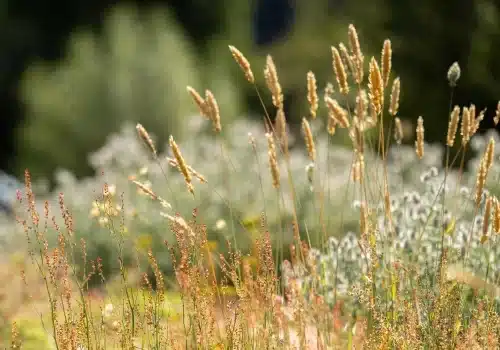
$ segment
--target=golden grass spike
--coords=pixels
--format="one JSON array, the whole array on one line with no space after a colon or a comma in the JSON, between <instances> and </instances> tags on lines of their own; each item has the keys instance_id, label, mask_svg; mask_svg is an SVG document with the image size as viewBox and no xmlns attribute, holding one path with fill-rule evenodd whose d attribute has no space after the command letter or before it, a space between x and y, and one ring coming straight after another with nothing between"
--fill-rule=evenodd
<instances>
[{"instance_id":1,"label":"golden grass spike","mask_svg":"<svg viewBox=\"0 0 500 350\"><path fill-rule=\"evenodd\" d=\"M420 115L417 121L417 126L416 131L417 139L415 143L416 149L416 153L420 160L421 159L422 159L424 155L424 128L423 119Z\"/></svg>"},{"instance_id":2,"label":"golden grass spike","mask_svg":"<svg viewBox=\"0 0 500 350\"><path fill-rule=\"evenodd\" d=\"M310 114L312 119L315 119L318 107L318 103L317 86L316 79L314 74L311 70L307 74L307 86L308 92L307 99L309 103L310 107Z\"/></svg>"},{"instance_id":3,"label":"golden grass spike","mask_svg":"<svg viewBox=\"0 0 500 350\"><path fill-rule=\"evenodd\" d=\"M366 92L364 89L360 89L356 98L356 108L355 113L358 118L360 121L364 121L366 119L368 112L368 101Z\"/></svg>"},{"instance_id":4,"label":"golden grass spike","mask_svg":"<svg viewBox=\"0 0 500 350\"><path fill-rule=\"evenodd\" d=\"M142 183L138 181L135 180L131 181L142 191L150 196L153 200L157 200L158 198L158 197L152 190Z\"/></svg>"},{"instance_id":5,"label":"golden grass spike","mask_svg":"<svg viewBox=\"0 0 500 350\"><path fill-rule=\"evenodd\" d=\"M288 137L287 130L286 117L284 112L283 109L279 108L276 115L275 122L275 131L279 141L284 150L288 150Z\"/></svg>"},{"instance_id":6,"label":"golden grass spike","mask_svg":"<svg viewBox=\"0 0 500 350\"><path fill-rule=\"evenodd\" d=\"M449 147L453 147L457 130L460 117L460 108L459 106L455 106L452 112L451 112L447 135L447 144Z\"/></svg>"},{"instance_id":7,"label":"golden grass spike","mask_svg":"<svg viewBox=\"0 0 500 350\"><path fill-rule=\"evenodd\" d=\"M488 195L485 206L483 220L483 225L482 229L483 237L487 237L489 228L491 213L492 201L492 197Z\"/></svg>"},{"instance_id":8,"label":"golden grass spike","mask_svg":"<svg viewBox=\"0 0 500 350\"><path fill-rule=\"evenodd\" d=\"M213 94L210 90L206 90L206 104L209 112L209 116L212 122L213 126L215 132L220 132L221 130L221 126L219 109L218 104Z\"/></svg>"},{"instance_id":9,"label":"golden grass spike","mask_svg":"<svg viewBox=\"0 0 500 350\"><path fill-rule=\"evenodd\" d=\"M384 89L382 77L379 66L377 62L373 56L370 62L369 77L369 85L368 83L369 91L369 98L375 109L375 112L378 116L382 111L383 106L384 102Z\"/></svg>"},{"instance_id":10,"label":"golden grass spike","mask_svg":"<svg viewBox=\"0 0 500 350\"><path fill-rule=\"evenodd\" d=\"M190 86L187 86L187 90L190 95L192 96L193 100L197 106L201 115L207 119L211 119L210 118L208 107L206 104L206 102L196 90Z\"/></svg>"},{"instance_id":11,"label":"golden grass spike","mask_svg":"<svg viewBox=\"0 0 500 350\"><path fill-rule=\"evenodd\" d=\"M470 117L469 111L467 107L463 107L462 114L461 123L461 127L462 145L464 146L469 142L470 138L470 130L469 126L470 121Z\"/></svg>"},{"instance_id":12,"label":"golden grass spike","mask_svg":"<svg viewBox=\"0 0 500 350\"><path fill-rule=\"evenodd\" d=\"M280 174L277 159L277 155L273 137L273 133L266 133L266 137L268 141L268 155L271 174L273 182L273 185L277 190L280 186Z\"/></svg>"},{"instance_id":13,"label":"golden grass spike","mask_svg":"<svg viewBox=\"0 0 500 350\"><path fill-rule=\"evenodd\" d=\"M137 124L136 127L137 132L140 137L146 144L148 146L155 157L157 156L157 152L154 144L149 134L146 130L141 124Z\"/></svg>"},{"instance_id":14,"label":"golden grass spike","mask_svg":"<svg viewBox=\"0 0 500 350\"><path fill-rule=\"evenodd\" d=\"M350 72L354 79L356 75L356 71L355 64L347 49L343 43L339 43L339 50L342 58L344 62L344 67L346 64L348 68L348 72Z\"/></svg>"},{"instance_id":15,"label":"golden grass spike","mask_svg":"<svg viewBox=\"0 0 500 350\"><path fill-rule=\"evenodd\" d=\"M495 147L495 142L493 138L494 137L491 137L487 146L484 157L485 159L485 163L488 171L490 170L493 164L494 159Z\"/></svg>"},{"instance_id":16,"label":"golden grass spike","mask_svg":"<svg viewBox=\"0 0 500 350\"><path fill-rule=\"evenodd\" d=\"M188 167L181 153L181 152L172 135L171 135L169 139L169 143L173 154L175 159L177 162L179 171L183 174L185 181L189 191L193 194L194 194L194 189L192 185L191 179L191 175L189 171Z\"/></svg>"},{"instance_id":17,"label":"golden grass spike","mask_svg":"<svg viewBox=\"0 0 500 350\"><path fill-rule=\"evenodd\" d=\"M354 25L350 24L348 28L348 34L350 47L351 51L354 56L355 57L359 59L363 59L363 55L361 50L358 36L357 31Z\"/></svg>"},{"instance_id":18,"label":"golden grass spike","mask_svg":"<svg viewBox=\"0 0 500 350\"><path fill-rule=\"evenodd\" d=\"M316 157L316 152L314 140L311 129L309 123L306 118L302 118L302 129L303 129L306 146L310 160L315 163Z\"/></svg>"},{"instance_id":19,"label":"golden grass spike","mask_svg":"<svg viewBox=\"0 0 500 350\"><path fill-rule=\"evenodd\" d=\"M476 184L475 203L478 208L480 205L485 184L487 175L487 168L486 163L484 157L481 161L480 166L478 170Z\"/></svg>"},{"instance_id":20,"label":"golden grass spike","mask_svg":"<svg viewBox=\"0 0 500 350\"><path fill-rule=\"evenodd\" d=\"M388 84L390 76L392 64L392 53L391 42L388 38L384 42L382 51L381 55L382 75L382 79L384 84L384 88L388 86Z\"/></svg>"},{"instance_id":21,"label":"golden grass spike","mask_svg":"<svg viewBox=\"0 0 500 350\"><path fill-rule=\"evenodd\" d=\"M394 79L392 87L391 96L391 101L390 105L389 110L390 115L395 116L398 112L399 107L400 91L400 78L398 77Z\"/></svg>"},{"instance_id":22,"label":"golden grass spike","mask_svg":"<svg viewBox=\"0 0 500 350\"><path fill-rule=\"evenodd\" d=\"M336 100L330 98L326 98L326 103L327 107L331 113L331 115L341 127L345 128L349 128L350 124L347 115L348 115L346 110L345 110L341 107L340 106Z\"/></svg>"},{"instance_id":23,"label":"golden grass spike","mask_svg":"<svg viewBox=\"0 0 500 350\"><path fill-rule=\"evenodd\" d=\"M333 46L331 47L332 53L332 58L333 58L332 62L333 68L339 88L340 92L346 96L349 92L349 86L347 80L347 76L344 65L338 50Z\"/></svg>"},{"instance_id":24,"label":"golden grass spike","mask_svg":"<svg viewBox=\"0 0 500 350\"><path fill-rule=\"evenodd\" d=\"M496 234L499 234L500 232L500 203L499 201L495 196L494 201L494 205L493 224L493 228Z\"/></svg>"},{"instance_id":25,"label":"golden grass spike","mask_svg":"<svg viewBox=\"0 0 500 350\"><path fill-rule=\"evenodd\" d=\"M268 55L266 59L266 65L264 70L264 74L265 80L269 90L272 94L273 105L277 108L283 108L283 96L281 86L279 82L277 71L272 56Z\"/></svg>"},{"instance_id":26,"label":"golden grass spike","mask_svg":"<svg viewBox=\"0 0 500 350\"><path fill-rule=\"evenodd\" d=\"M249 62L246 58L238 49L231 45L229 45L229 49L232 55L235 60L239 65L243 71L247 80L252 84L255 82L253 73Z\"/></svg>"}]
</instances>

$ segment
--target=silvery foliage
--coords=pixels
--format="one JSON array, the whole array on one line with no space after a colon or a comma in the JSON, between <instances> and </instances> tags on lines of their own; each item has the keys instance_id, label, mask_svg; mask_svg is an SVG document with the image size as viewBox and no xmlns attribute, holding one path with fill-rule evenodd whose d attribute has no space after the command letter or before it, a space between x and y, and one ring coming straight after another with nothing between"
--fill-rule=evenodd
<instances>
[{"instance_id":1,"label":"silvery foliage","mask_svg":"<svg viewBox=\"0 0 500 350\"><path fill-rule=\"evenodd\" d=\"M476 212L474 197L475 193L476 169L490 136L498 140L498 134L490 132L484 136L475 136L471 144L477 155L470 163L470 170L461 176L455 170L447 172L445 185L445 173L441 163L443 149L437 146L425 145L425 158L421 161L417 160L413 147L400 146L391 149L388 161L388 173L390 188L391 222L387 219L383 197L368 205L374 210L376 242L376 253L379 265L375 279L376 286L381 287L383 280L388 281L387 271L394 271L394 262L402 263L415 269L420 276L427 276L432 279L439 265L442 249L447 249L447 265L464 262L466 269L491 282L496 282L500 277L500 247L492 227L492 216L487 227L487 240L482 243L485 203L488 195L497 190L493 187L500 174L500 165L494 165L491 170L480 206ZM361 249L358 232L349 231L340 238L330 236L327 247L321 249L311 248L306 266L293 266L288 262L282 267L285 285L292 280L298 283L306 297L311 296L311 291L324 297L328 303L334 303L338 297L346 297L354 286L359 286L369 278L369 252ZM360 199L355 199L351 210L359 213ZM494 158L498 161L498 148ZM403 284L409 281L399 281Z\"/></svg>"},{"instance_id":2,"label":"silvery foliage","mask_svg":"<svg viewBox=\"0 0 500 350\"><path fill-rule=\"evenodd\" d=\"M194 116L187 121L190 137L179 144L182 154L188 164L205 177L209 183L205 184L193 178L195 197L188 192L183 178L177 168L171 167L165 157L172 156L168 145L157 145L159 152L158 160L153 159L149 150L136 135L135 125L125 124L120 132L109 136L105 145L89 157L89 162L95 170L95 176L79 179L68 171L58 170L56 174L56 189L36 199L43 214L43 199L49 199L53 209L52 214L63 224L58 213L58 194L63 192L66 205L74 217L75 230L77 238L85 238L90 259L105 255L110 265L116 261L116 239L122 239L118 234L122 218L127 231L123 241L127 252L133 252L136 242L147 243L146 235L151 237L150 245L163 267L170 268L169 255L163 243L164 239L173 242L173 235L168 228L168 220L164 214L174 215L178 213L189 219L194 208L198 209L198 221L206 225L211 240L219 243L218 250L222 253L226 246L226 238L232 240L234 230L238 243L238 248L248 252L259 228L261 213L265 213L266 221L274 239L279 238L286 250L293 237L291 221L293 207L286 163L282 154L278 151L281 179L280 192L273 188L268 162L267 143L262 122L240 120L223 126L222 135L216 137L211 129L210 122L199 116ZM315 133L318 158L315 165L310 167L310 161L300 139L290 137L290 170L296 197L299 224L310 232L312 243L316 242L314 234L321 231L318 216L318 193L322 190L325 198L324 213L340 213L344 205L344 197L337 194L346 192L352 159L352 150L348 147L332 145L326 137L318 119L313 128ZM105 183L115 188L113 204L124 205L116 218L113 229L116 235L109 235L109 225L100 221L101 217L92 215L94 203L101 200ZM171 209L163 207L138 191L136 186L130 181L131 177L150 186L153 191L171 205ZM344 223L355 227L358 217L354 212L343 216ZM328 214L328 229L333 231L339 226L337 217ZM255 151L250 141L251 136L255 141ZM374 162L373 157L366 156L369 161ZM154 140L154 130L149 130L152 135ZM306 172L308 166L312 171Z\"/></svg>"}]
</instances>

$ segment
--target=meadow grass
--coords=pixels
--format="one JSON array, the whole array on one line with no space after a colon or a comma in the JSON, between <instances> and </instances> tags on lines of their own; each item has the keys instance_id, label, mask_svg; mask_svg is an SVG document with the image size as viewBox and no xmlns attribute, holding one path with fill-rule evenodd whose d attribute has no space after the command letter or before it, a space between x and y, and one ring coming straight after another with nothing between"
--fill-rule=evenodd
<instances>
[{"instance_id":1,"label":"meadow grass","mask_svg":"<svg viewBox=\"0 0 500 350\"><path fill-rule=\"evenodd\" d=\"M500 201L487 188L487 179L496 176L494 138L483 148L474 188L468 184L464 156L485 115L473 106L453 106L453 92L461 75L458 64L453 64L447 74L450 87L450 122L442 141L446 143L444 168L430 168L421 175L422 191L402 187L405 181L393 183L406 175L393 165L408 158L402 143L411 139L398 116L401 80L392 76L392 41L384 40L380 61L371 56L367 67L355 27L351 25L348 31L348 48L343 44L332 48L332 66L336 81L325 89L322 109L314 72L304 74L310 114L302 119L303 149L310 162L305 168L319 232L311 232L300 214L301 203L296 194L284 100L277 69L271 56L267 57L264 76L275 110L264 110L265 133L248 135L261 173L254 189L264 196L275 196L280 214L290 207L291 215L281 215L278 229L270 231L265 205L254 231L258 232L251 253L238 249L239 234L249 228L227 200L231 237L227 239L227 253L218 253L208 239L204 216L196 207L197 187L211 185L201 169L184 158L181 147L170 136L168 165L177 169L194 201L191 217L176 213L177 200L171 187L169 193L156 194L155 189L133 178L131 182L161 208L175 239L164 242L164 249L169 252L174 272L172 279L164 275L152 250L137 253L135 260L123 258L130 234L120 211L128 203L117 203L108 184L103 184L102 194L94 206L114 242L120 268L111 279L103 273L102 259L87 259L87 241L76 238L73 217L60 193L58 206L65 225L59 225L47 201L42 212L37 207L28 170L25 174L25 191L17 194L27 214L18 216L29 246L29 258L45 292L46 307L36 309L43 328L49 335L47 347L58 349L345 349L407 349L498 348L500 333L498 273L496 266L496 234L500 233ZM320 168L319 156L329 160L331 154L320 154L316 143L319 132L327 134L329 144L336 134L345 133L352 142L352 156L346 193L331 193L326 180L331 167ZM239 185L230 180L234 165L225 144L223 123L215 95L207 89L204 97L190 86L187 90L207 123L211 123L220 153L213 156L222 177L227 177L227 191ZM355 200L358 219L357 232L333 232L327 209L332 196ZM424 163L427 155L424 117L417 118L412 156ZM251 65L237 47L228 48L265 107L264 92L257 90ZM152 138L140 123L136 130L162 173L166 173ZM25 340L17 322L12 323L11 348L23 348ZM267 159L260 159L256 139L267 141ZM57 244L51 245L46 237L49 229L58 231ZM90 281L99 279L103 297L97 297ZM262 178L271 178L273 190L264 189ZM460 123L460 144L454 140ZM288 252L283 249L285 242L290 242ZM23 280L30 285L24 271Z\"/></svg>"}]
</instances>

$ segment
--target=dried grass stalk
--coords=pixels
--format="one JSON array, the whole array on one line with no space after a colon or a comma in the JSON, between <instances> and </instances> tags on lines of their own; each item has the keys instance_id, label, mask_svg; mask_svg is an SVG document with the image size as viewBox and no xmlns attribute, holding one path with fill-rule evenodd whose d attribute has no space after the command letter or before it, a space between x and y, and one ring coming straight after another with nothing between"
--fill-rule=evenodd
<instances>
[{"instance_id":1,"label":"dried grass stalk","mask_svg":"<svg viewBox=\"0 0 500 350\"><path fill-rule=\"evenodd\" d=\"M271 174L273 182L273 185L277 190L280 186L280 174L277 159L277 155L273 137L273 133L266 133L266 137L268 141L268 155Z\"/></svg>"},{"instance_id":2,"label":"dried grass stalk","mask_svg":"<svg viewBox=\"0 0 500 350\"><path fill-rule=\"evenodd\" d=\"M288 149L288 137L287 130L286 117L284 112L283 109L279 108L276 115L275 122L275 131L279 141L284 151Z\"/></svg>"},{"instance_id":3,"label":"dried grass stalk","mask_svg":"<svg viewBox=\"0 0 500 350\"><path fill-rule=\"evenodd\" d=\"M495 142L493 138L494 137L491 137L488 144L484 154L485 162L488 171L490 170L493 164L494 159L495 147Z\"/></svg>"},{"instance_id":4,"label":"dried grass stalk","mask_svg":"<svg viewBox=\"0 0 500 350\"><path fill-rule=\"evenodd\" d=\"M455 106L452 112L451 112L447 135L447 144L449 147L453 147L457 130L460 116L460 108L459 106Z\"/></svg>"},{"instance_id":5,"label":"dried grass stalk","mask_svg":"<svg viewBox=\"0 0 500 350\"><path fill-rule=\"evenodd\" d=\"M373 56L370 62L369 77L369 85L368 83L369 91L369 98L375 109L375 112L378 116L382 111L384 100L384 90L383 81L379 66L376 60Z\"/></svg>"},{"instance_id":6,"label":"dried grass stalk","mask_svg":"<svg viewBox=\"0 0 500 350\"><path fill-rule=\"evenodd\" d=\"M304 137L309 157L312 162L315 162L316 158L316 152L314 140L310 126L310 125L306 118L302 118L302 129L304 133Z\"/></svg>"},{"instance_id":7,"label":"dried grass stalk","mask_svg":"<svg viewBox=\"0 0 500 350\"><path fill-rule=\"evenodd\" d=\"M328 109L331 113L331 115L341 127L345 128L349 128L350 124L348 119L348 115L347 111L340 106L336 100L330 98L326 98L326 104Z\"/></svg>"},{"instance_id":8,"label":"dried grass stalk","mask_svg":"<svg viewBox=\"0 0 500 350\"><path fill-rule=\"evenodd\" d=\"M215 132L220 132L221 130L221 126L219 109L218 104L213 94L210 90L206 90L206 99L205 97L207 109L211 122L212 120L213 127Z\"/></svg>"},{"instance_id":9,"label":"dried grass stalk","mask_svg":"<svg viewBox=\"0 0 500 350\"><path fill-rule=\"evenodd\" d=\"M424 131L423 118L420 116L417 121L417 126L416 131L417 139L415 143L416 149L416 153L420 160L421 159L422 159L424 155Z\"/></svg>"},{"instance_id":10,"label":"dried grass stalk","mask_svg":"<svg viewBox=\"0 0 500 350\"><path fill-rule=\"evenodd\" d=\"M461 125L461 129L462 145L464 146L469 142L470 138L470 130L469 126L470 120L470 115L469 110L467 107L463 107L462 114Z\"/></svg>"},{"instance_id":11,"label":"dried grass stalk","mask_svg":"<svg viewBox=\"0 0 500 350\"><path fill-rule=\"evenodd\" d=\"M137 124L136 127L136 129L140 138L145 142L147 146L148 146L155 157L157 156L157 152L154 144L149 134L146 130L141 124Z\"/></svg>"},{"instance_id":12,"label":"dried grass stalk","mask_svg":"<svg viewBox=\"0 0 500 350\"><path fill-rule=\"evenodd\" d=\"M388 38L384 42L382 51L381 55L382 73L382 78L384 83L384 87L388 86L389 79L392 65L392 53L391 42Z\"/></svg>"},{"instance_id":13,"label":"dried grass stalk","mask_svg":"<svg viewBox=\"0 0 500 350\"><path fill-rule=\"evenodd\" d=\"M312 119L315 119L316 117L318 107L318 103L317 86L316 79L314 74L311 70L307 74L307 85L308 93L307 97L310 107L310 114Z\"/></svg>"},{"instance_id":14,"label":"dried grass stalk","mask_svg":"<svg viewBox=\"0 0 500 350\"><path fill-rule=\"evenodd\" d=\"M476 185L475 203L478 208L480 204L482 199L482 196L487 175L487 167L484 157L481 161L477 176Z\"/></svg>"},{"instance_id":15,"label":"dried grass stalk","mask_svg":"<svg viewBox=\"0 0 500 350\"><path fill-rule=\"evenodd\" d=\"M336 78L339 88L340 92L346 96L349 92L349 86L347 80L347 76L344 65L338 50L332 46L331 48L332 52L333 62L333 67Z\"/></svg>"},{"instance_id":16,"label":"dried grass stalk","mask_svg":"<svg viewBox=\"0 0 500 350\"><path fill-rule=\"evenodd\" d=\"M235 60L239 65L243 71L247 80L251 83L254 84L254 76L249 62L246 58L238 49L233 46L229 45L229 49L232 55Z\"/></svg>"},{"instance_id":17,"label":"dried grass stalk","mask_svg":"<svg viewBox=\"0 0 500 350\"><path fill-rule=\"evenodd\" d=\"M264 74L265 80L269 90L272 94L273 105L277 108L283 108L283 96L281 86L279 82L278 76L277 72L276 67L272 58L269 54L266 59L266 65L264 70Z\"/></svg>"},{"instance_id":18,"label":"dried grass stalk","mask_svg":"<svg viewBox=\"0 0 500 350\"><path fill-rule=\"evenodd\" d=\"M177 162L179 171L183 174L185 181L189 191L193 194L194 194L194 189L191 180L191 175L188 169L188 167L181 153L181 152L172 135L171 135L169 139L169 144L175 159Z\"/></svg>"},{"instance_id":19,"label":"dried grass stalk","mask_svg":"<svg viewBox=\"0 0 500 350\"><path fill-rule=\"evenodd\" d=\"M389 111L390 115L395 116L398 112L399 107L400 91L400 78L398 77L394 79L392 87L391 96L391 102L389 107Z\"/></svg>"},{"instance_id":20,"label":"dried grass stalk","mask_svg":"<svg viewBox=\"0 0 500 350\"><path fill-rule=\"evenodd\" d=\"M356 98L356 109L355 113L361 122L362 121L366 119L368 112L368 100L366 92L364 89L360 89L357 97Z\"/></svg>"},{"instance_id":21,"label":"dried grass stalk","mask_svg":"<svg viewBox=\"0 0 500 350\"><path fill-rule=\"evenodd\" d=\"M193 100L197 106L201 115L207 119L210 119L210 112L207 105L206 106L206 102L196 90L190 86L187 86L187 90L190 95L192 96Z\"/></svg>"}]
</instances>

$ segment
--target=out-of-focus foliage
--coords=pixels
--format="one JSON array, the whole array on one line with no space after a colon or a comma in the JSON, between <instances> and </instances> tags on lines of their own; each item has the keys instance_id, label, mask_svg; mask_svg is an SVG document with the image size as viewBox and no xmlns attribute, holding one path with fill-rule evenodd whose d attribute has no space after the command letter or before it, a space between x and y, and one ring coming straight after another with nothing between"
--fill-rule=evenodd
<instances>
[{"instance_id":1,"label":"out-of-focus foliage","mask_svg":"<svg viewBox=\"0 0 500 350\"><path fill-rule=\"evenodd\" d=\"M227 123L237 112L240 105L239 94L231 78L216 59L208 61L198 57L180 28L165 9L157 9L144 13L132 7L116 7L107 19L101 36L88 31L76 32L70 41L65 61L54 66L41 62L31 67L25 75L22 86L22 94L27 107L28 117L19 134L20 163L31 168L35 177L42 175L49 176L56 167L68 168L80 175L88 172L88 166L83 160L86 155L103 144L107 135L116 130L127 120L139 121L155 132L159 140L165 140L168 134L173 133L182 138L188 116L195 109L184 87L191 85L202 91L209 87L218 98L223 120ZM213 83L209 86L203 86L201 72L212 72L213 76L208 77Z\"/></svg>"}]
</instances>

